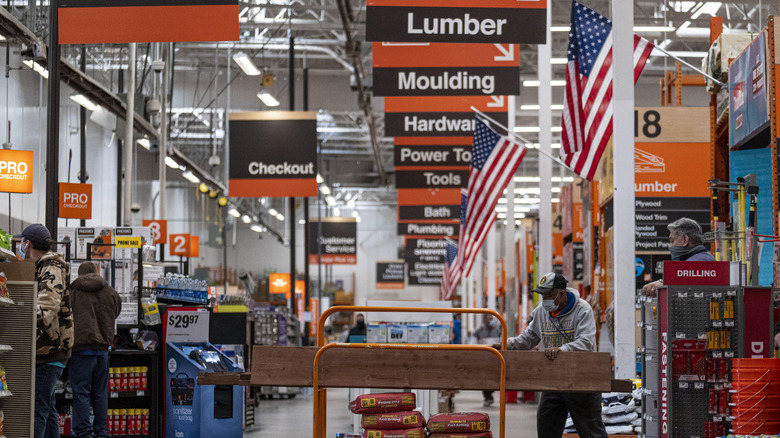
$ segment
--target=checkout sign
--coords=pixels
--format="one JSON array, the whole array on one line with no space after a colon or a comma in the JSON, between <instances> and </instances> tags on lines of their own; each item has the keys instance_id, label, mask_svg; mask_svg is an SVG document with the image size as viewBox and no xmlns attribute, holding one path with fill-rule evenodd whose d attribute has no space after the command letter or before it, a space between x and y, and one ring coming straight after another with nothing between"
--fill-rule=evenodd
<instances>
[{"instance_id":1,"label":"checkout sign","mask_svg":"<svg viewBox=\"0 0 780 438\"><path fill-rule=\"evenodd\" d=\"M0 150L0 192L15 193L32 193L33 189L33 151L7 150Z\"/></svg>"},{"instance_id":2,"label":"checkout sign","mask_svg":"<svg viewBox=\"0 0 780 438\"><path fill-rule=\"evenodd\" d=\"M59 218L87 219L91 219L92 213L92 184L63 183L59 183Z\"/></svg>"}]
</instances>

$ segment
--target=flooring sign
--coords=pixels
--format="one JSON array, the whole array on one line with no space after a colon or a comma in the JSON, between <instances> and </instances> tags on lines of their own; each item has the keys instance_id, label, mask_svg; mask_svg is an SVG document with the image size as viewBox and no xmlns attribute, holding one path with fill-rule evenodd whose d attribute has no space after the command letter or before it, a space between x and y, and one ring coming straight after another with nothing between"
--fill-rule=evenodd
<instances>
[{"instance_id":1,"label":"flooring sign","mask_svg":"<svg viewBox=\"0 0 780 438\"><path fill-rule=\"evenodd\" d=\"M405 248L404 252L405 260L408 266L408 285L440 285L442 278L447 242L443 239L423 239L407 238L405 241Z\"/></svg>"}]
</instances>

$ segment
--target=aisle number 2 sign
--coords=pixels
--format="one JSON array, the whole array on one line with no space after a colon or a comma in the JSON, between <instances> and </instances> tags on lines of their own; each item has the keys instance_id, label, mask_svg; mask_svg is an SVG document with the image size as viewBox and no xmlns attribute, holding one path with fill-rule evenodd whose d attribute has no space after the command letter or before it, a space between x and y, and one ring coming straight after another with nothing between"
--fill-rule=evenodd
<instances>
[{"instance_id":1,"label":"aisle number 2 sign","mask_svg":"<svg viewBox=\"0 0 780 438\"><path fill-rule=\"evenodd\" d=\"M170 242L170 255L175 256L190 257L191 255L192 236L189 234L172 234L169 236Z\"/></svg>"},{"instance_id":2,"label":"aisle number 2 sign","mask_svg":"<svg viewBox=\"0 0 780 438\"><path fill-rule=\"evenodd\" d=\"M145 227L149 227L152 231L154 244L168 244L167 221L165 220L143 220L142 224Z\"/></svg>"}]
</instances>

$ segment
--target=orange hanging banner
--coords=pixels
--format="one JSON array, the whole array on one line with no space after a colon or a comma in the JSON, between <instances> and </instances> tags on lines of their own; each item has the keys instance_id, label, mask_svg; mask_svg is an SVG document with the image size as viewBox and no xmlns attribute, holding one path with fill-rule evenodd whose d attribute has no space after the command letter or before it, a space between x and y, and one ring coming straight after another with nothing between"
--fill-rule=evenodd
<instances>
[{"instance_id":1,"label":"orange hanging banner","mask_svg":"<svg viewBox=\"0 0 780 438\"><path fill-rule=\"evenodd\" d=\"M59 218L88 219L92 218L92 184L64 183L59 183Z\"/></svg>"},{"instance_id":2,"label":"orange hanging banner","mask_svg":"<svg viewBox=\"0 0 780 438\"><path fill-rule=\"evenodd\" d=\"M33 151L7 150L0 150L0 192L15 193L32 193L33 189Z\"/></svg>"}]
</instances>

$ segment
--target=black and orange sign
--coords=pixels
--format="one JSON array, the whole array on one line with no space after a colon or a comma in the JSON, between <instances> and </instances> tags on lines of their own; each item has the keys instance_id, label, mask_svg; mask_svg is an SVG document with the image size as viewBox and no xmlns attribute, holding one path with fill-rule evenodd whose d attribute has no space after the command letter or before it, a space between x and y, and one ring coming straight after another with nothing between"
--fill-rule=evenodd
<instances>
[{"instance_id":1,"label":"black and orange sign","mask_svg":"<svg viewBox=\"0 0 780 438\"><path fill-rule=\"evenodd\" d=\"M192 249L192 236L189 234L172 234L169 236L170 240L169 252L171 256L191 257L190 256Z\"/></svg>"},{"instance_id":2,"label":"black and orange sign","mask_svg":"<svg viewBox=\"0 0 780 438\"><path fill-rule=\"evenodd\" d=\"M517 79L520 72L519 61L519 44L494 44L398 43L373 43L373 93L377 96L470 96L519 95L520 83Z\"/></svg>"},{"instance_id":3,"label":"black and orange sign","mask_svg":"<svg viewBox=\"0 0 780 438\"><path fill-rule=\"evenodd\" d=\"M60 0L58 13L59 25L59 43L64 44L86 44L152 42L232 41L239 41L239 0Z\"/></svg>"},{"instance_id":4,"label":"black and orange sign","mask_svg":"<svg viewBox=\"0 0 780 438\"><path fill-rule=\"evenodd\" d=\"M32 193L33 189L33 151L9 150L0 150L0 192L13 193Z\"/></svg>"},{"instance_id":5,"label":"black and orange sign","mask_svg":"<svg viewBox=\"0 0 780 438\"><path fill-rule=\"evenodd\" d=\"M354 218L332 217L325 217L318 222L316 218L309 220L309 239L307 243L309 250L309 264L318 264L318 260L322 264L343 264L352 265L357 264L357 223ZM318 236L318 232L321 228L322 234Z\"/></svg>"},{"instance_id":6,"label":"black and orange sign","mask_svg":"<svg viewBox=\"0 0 780 438\"><path fill-rule=\"evenodd\" d=\"M142 223L144 227L149 227L152 231L154 244L168 244L167 220L143 220Z\"/></svg>"},{"instance_id":7,"label":"black and orange sign","mask_svg":"<svg viewBox=\"0 0 780 438\"><path fill-rule=\"evenodd\" d=\"M545 44L546 1L528 0L368 0L366 11L366 41L493 43L512 43Z\"/></svg>"},{"instance_id":8,"label":"black and orange sign","mask_svg":"<svg viewBox=\"0 0 780 438\"><path fill-rule=\"evenodd\" d=\"M229 189L231 197L316 197L318 192L316 179L317 171L317 112L261 111L262 112L230 113L230 142Z\"/></svg>"},{"instance_id":9,"label":"black and orange sign","mask_svg":"<svg viewBox=\"0 0 780 438\"><path fill-rule=\"evenodd\" d=\"M285 294L287 298L289 298L290 288L290 273L270 273L269 276L269 294Z\"/></svg>"},{"instance_id":10,"label":"black and orange sign","mask_svg":"<svg viewBox=\"0 0 780 438\"><path fill-rule=\"evenodd\" d=\"M468 156L470 157L470 147L472 143L476 117L472 107L487 114L500 123L506 126L508 118L508 99L504 96L449 96L409 97L389 96L385 99L385 136L395 136L395 146L404 145L410 146L421 145L456 145L469 146ZM453 152L449 159L463 161L465 157L462 152ZM401 139L397 137L417 137L415 140ZM440 140L419 138L419 137L436 137ZM409 158L413 157L409 151ZM407 161L404 165L410 165Z\"/></svg>"},{"instance_id":11,"label":"black and orange sign","mask_svg":"<svg viewBox=\"0 0 780 438\"><path fill-rule=\"evenodd\" d=\"M405 289L405 264L404 260L395 260L393 261L376 261L376 283L375 288L380 290L389 289Z\"/></svg>"},{"instance_id":12,"label":"black and orange sign","mask_svg":"<svg viewBox=\"0 0 780 438\"><path fill-rule=\"evenodd\" d=\"M59 210L58 214L60 218L87 219L92 219L92 184L64 183L59 183Z\"/></svg>"}]
</instances>

